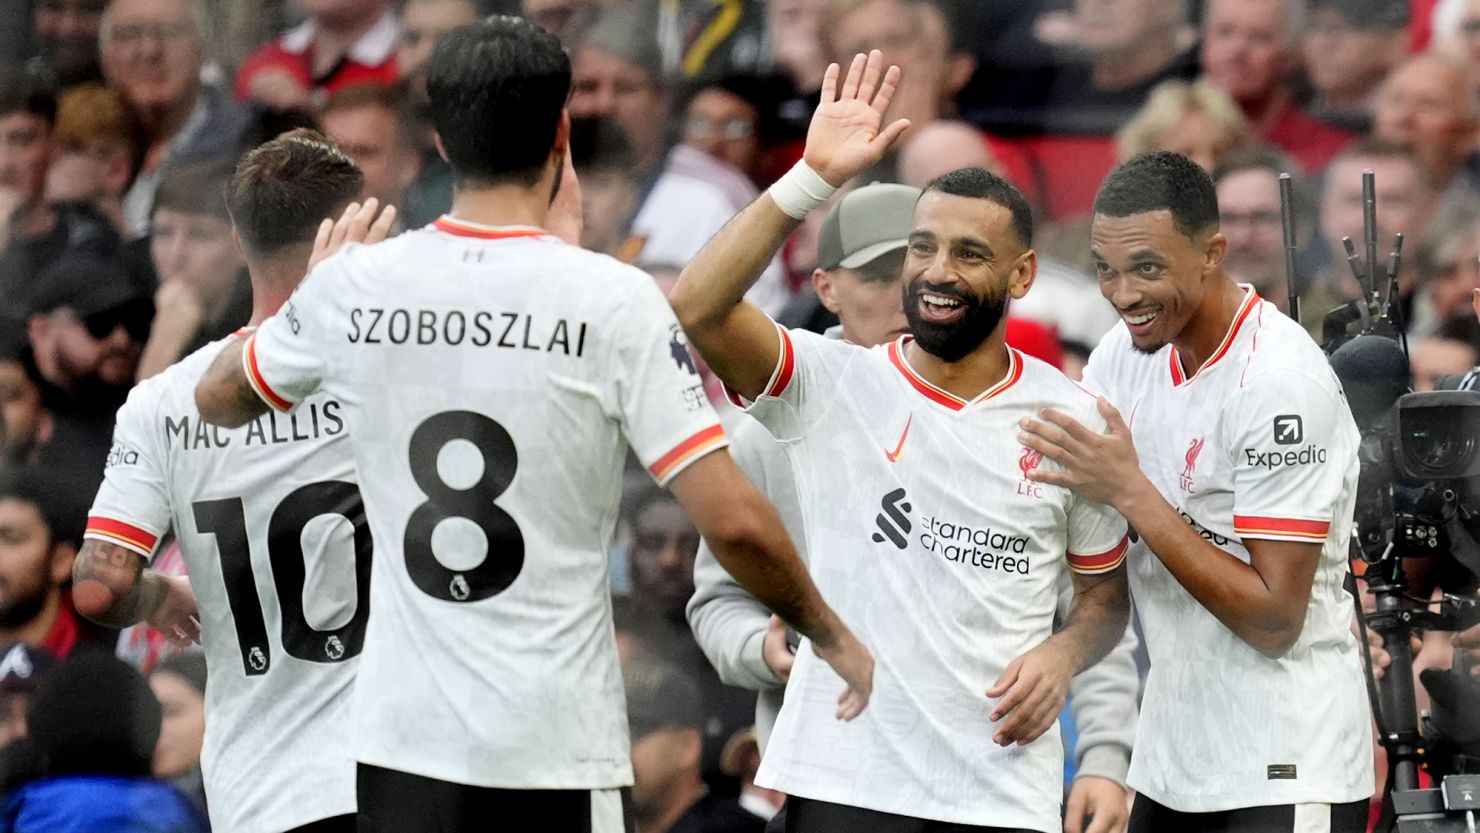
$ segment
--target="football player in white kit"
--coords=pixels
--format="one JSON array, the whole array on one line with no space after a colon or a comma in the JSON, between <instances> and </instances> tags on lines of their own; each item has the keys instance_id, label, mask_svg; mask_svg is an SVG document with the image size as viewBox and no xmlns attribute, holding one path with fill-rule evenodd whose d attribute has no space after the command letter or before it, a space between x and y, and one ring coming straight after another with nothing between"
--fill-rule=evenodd
<instances>
[{"instance_id":1,"label":"football player in white kit","mask_svg":"<svg viewBox=\"0 0 1480 833\"><path fill-rule=\"evenodd\" d=\"M553 830L616 831L626 826L621 790L632 782L630 755L606 570L628 444L658 482L671 488L733 573L773 610L819 641L818 651L843 677L832 694L838 718L860 714L871 690L873 659L819 596L771 508L736 469L671 310L649 275L613 260L563 243L542 230L566 155L570 61L554 36L519 18L495 17L464 25L443 37L428 67L428 93L440 147L451 163L456 185L451 213L432 225L372 246L350 246L314 271L284 308L248 338L227 344L195 392L202 415L215 424L240 424L271 408L304 417L304 402L320 391L342 403L377 555L372 570L370 619L351 704L361 831L462 831L513 818Z\"/></svg>"},{"instance_id":2,"label":"football player in white kit","mask_svg":"<svg viewBox=\"0 0 1480 833\"><path fill-rule=\"evenodd\" d=\"M222 345L217 341L137 386L118 414L113 446L74 570L76 604L90 617L115 627L145 619L170 636L193 635L191 589L199 606L200 632L209 666L202 768L213 829L243 833L353 831L355 804L353 760L347 755L349 696L369 614L368 586L373 548L358 489L342 403L326 395L315 396L294 416L268 415L233 431L203 424L195 408L194 387ZM347 237L380 239L396 216L390 208L371 226L376 206L354 204L364 179L354 161L317 133L297 129L246 154L230 181L226 198L253 285L253 326L275 313L299 283L311 262ZM173 527L190 577L166 578L144 568L161 537ZM342 212L338 225L323 225Z\"/></svg>"},{"instance_id":3,"label":"football player in white kit","mask_svg":"<svg viewBox=\"0 0 1480 833\"><path fill-rule=\"evenodd\" d=\"M1105 395L1099 408L1111 427L1107 434L1056 411L1025 421L1025 442L1064 469L1028 473L1037 482L1067 486L1090 499L1108 502L1122 512L1140 537L1128 557L1132 587L1151 661L1128 782L1138 793L1132 812L1131 831L1355 833L1365 830L1368 800L1374 789L1371 719L1344 588L1358 476L1358 432L1337 379L1320 350L1300 326L1221 269L1224 250L1213 183L1200 167L1179 154L1158 152L1131 159L1107 177L1096 199L1091 240L1102 292L1123 318L1093 351L1084 383Z\"/></svg>"},{"instance_id":4,"label":"football player in white kit","mask_svg":"<svg viewBox=\"0 0 1480 833\"><path fill-rule=\"evenodd\" d=\"M827 705L838 679L804 650L799 652L757 782L789 794L786 830L825 833L862 830L890 833L978 830L1061 831L1063 752L1055 722L1071 677L1103 657L1123 635L1129 608L1124 573L1125 523L1115 512L1056 487L1042 489L1024 479L1033 456L1015 440L1018 418L1048 404L1093 419L1095 399L1050 366L1005 345L1007 299L1025 294L1035 274L1030 210L1020 192L980 168L952 172L927 185L915 208L904 264L904 309L912 333L872 349L778 326L742 296L789 233L838 186L878 161L908 122L882 123L899 75L876 52L856 57L843 80L832 65L808 133L803 162L728 224L685 270L670 299L692 341L755 417L785 446L791 464L811 571L823 591L875 650L877 678L871 708L842 730ZM1071 571L1077 595L1062 631L1052 632L1060 579Z\"/></svg>"}]
</instances>

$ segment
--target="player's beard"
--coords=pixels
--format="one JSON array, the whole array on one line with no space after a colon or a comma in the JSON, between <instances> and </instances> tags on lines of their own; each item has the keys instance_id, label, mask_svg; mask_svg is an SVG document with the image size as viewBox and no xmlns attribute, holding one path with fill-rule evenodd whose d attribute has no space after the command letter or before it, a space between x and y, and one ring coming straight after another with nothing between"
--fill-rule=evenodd
<instances>
[{"instance_id":1,"label":"player's beard","mask_svg":"<svg viewBox=\"0 0 1480 833\"><path fill-rule=\"evenodd\" d=\"M919 277L905 285L903 292L904 311L912 334L922 350L946 362L957 362L969 355L997 328L1007 310L1008 298L1006 293L981 299L964 293L955 284L932 284ZM919 314L920 295L927 290L932 293L960 301L964 310L962 315L956 322L948 324L925 321Z\"/></svg>"}]
</instances>

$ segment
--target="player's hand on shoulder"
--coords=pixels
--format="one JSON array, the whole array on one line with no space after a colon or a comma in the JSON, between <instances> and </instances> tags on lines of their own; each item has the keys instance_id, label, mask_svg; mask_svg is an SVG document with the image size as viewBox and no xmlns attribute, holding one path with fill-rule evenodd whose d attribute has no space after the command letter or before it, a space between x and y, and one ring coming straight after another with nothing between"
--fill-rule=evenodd
<instances>
[{"instance_id":1,"label":"player's hand on shoulder","mask_svg":"<svg viewBox=\"0 0 1480 833\"><path fill-rule=\"evenodd\" d=\"M159 604L147 619L149 625L178 647L186 647L200 640L199 616L193 591L186 576L166 577L166 591Z\"/></svg>"},{"instance_id":2,"label":"player's hand on shoulder","mask_svg":"<svg viewBox=\"0 0 1480 833\"><path fill-rule=\"evenodd\" d=\"M311 272L319 263L336 253L348 243L374 244L382 241L388 237L395 224L397 214L394 205L381 206L376 198L372 197L362 203L352 202L338 218L326 218L321 222L307 266L307 271Z\"/></svg>"},{"instance_id":3,"label":"player's hand on shoulder","mask_svg":"<svg viewBox=\"0 0 1480 833\"><path fill-rule=\"evenodd\" d=\"M839 86L840 69L837 64L829 65L824 77L820 105L814 113L809 127L804 153L805 162L831 185L838 186L877 163L910 125L904 118L884 126L884 118L900 79L900 68L892 66L885 70L882 53L876 49L867 55L859 54L855 56Z\"/></svg>"},{"instance_id":4,"label":"player's hand on shoulder","mask_svg":"<svg viewBox=\"0 0 1480 833\"><path fill-rule=\"evenodd\" d=\"M993 740L1001 746L1008 746L1015 742L1022 745L1032 742L1053 726L1067 698L1069 682L1074 672L1074 662L1068 650L1056 641L1051 639L1013 660L985 695L998 700L989 717L998 725Z\"/></svg>"},{"instance_id":5,"label":"player's hand on shoulder","mask_svg":"<svg viewBox=\"0 0 1480 833\"><path fill-rule=\"evenodd\" d=\"M848 686L838 699L837 719L847 721L854 719L865 710L872 693L875 662L871 654L848 628L840 623L835 638L825 646L815 639L811 643L816 654L826 662L841 676Z\"/></svg>"},{"instance_id":6,"label":"player's hand on shoulder","mask_svg":"<svg viewBox=\"0 0 1480 833\"><path fill-rule=\"evenodd\" d=\"M788 681L795 659L794 655L788 643L785 623L777 616L771 615L767 630L764 636L762 648L764 661L778 681L784 684Z\"/></svg>"},{"instance_id":7,"label":"player's hand on shoulder","mask_svg":"<svg viewBox=\"0 0 1480 833\"><path fill-rule=\"evenodd\" d=\"M1104 434L1094 431L1064 412L1050 408L1020 421L1019 441L1060 466L1064 471L1051 471L1040 468L1030 469L1026 474L1030 480L1067 487L1087 500L1112 506L1127 496L1126 485L1144 481L1131 433L1118 411L1102 396L1098 400L1098 409L1108 426Z\"/></svg>"},{"instance_id":8,"label":"player's hand on shoulder","mask_svg":"<svg viewBox=\"0 0 1480 833\"><path fill-rule=\"evenodd\" d=\"M1095 776L1079 776L1072 783L1066 805L1064 833L1124 833L1129 822L1129 805L1126 788L1107 778Z\"/></svg>"}]
</instances>

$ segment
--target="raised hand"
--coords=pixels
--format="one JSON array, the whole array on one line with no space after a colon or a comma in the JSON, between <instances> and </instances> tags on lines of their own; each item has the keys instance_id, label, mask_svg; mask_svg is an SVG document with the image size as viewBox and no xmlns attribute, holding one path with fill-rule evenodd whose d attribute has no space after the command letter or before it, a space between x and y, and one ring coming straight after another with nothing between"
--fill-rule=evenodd
<instances>
[{"instance_id":1,"label":"raised hand","mask_svg":"<svg viewBox=\"0 0 1480 833\"><path fill-rule=\"evenodd\" d=\"M309 273L321 262L351 242L372 244L382 241L390 234L397 216L395 206L385 205L377 218L376 211L380 207L377 198L371 197L363 204L352 202L338 219L326 218L321 222L307 266Z\"/></svg>"},{"instance_id":2,"label":"raised hand","mask_svg":"<svg viewBox=\"0 0 1480 833\"><path fill-rule=\"evenodd\" d=\"M877 163L910 125L908 119L899 119L884 127L884 118L898 85L901 72L896 65L884 70L882 53L876 50L866 55L855 55L839 90L840 67L836 64L829 65L823 80L820 105L814 113L808 131L803 158L828 184L839 187L848 180Z\"/></svg>"}]
</instances>

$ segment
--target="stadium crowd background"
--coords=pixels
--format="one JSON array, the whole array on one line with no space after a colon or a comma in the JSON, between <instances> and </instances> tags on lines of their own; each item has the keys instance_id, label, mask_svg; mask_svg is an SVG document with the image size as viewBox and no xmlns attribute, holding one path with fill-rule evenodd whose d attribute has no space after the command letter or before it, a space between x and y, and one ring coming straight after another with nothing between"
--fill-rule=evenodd
<instances>
[{"instance_id":1,"label":"stadium crowd background","mask_svg":"<svg viewBox=\"0 0 1480 833\"><path fill-rule=\"evenodd\" d=\"M105 632L75 614L69 600L70 566L109 452L113 415L133 384L247 322L251 295L221 192L239 153L293 126L316 125L362 165L366 194L400 207L404 229L426 225L449 206L451 182L420 111L425 63L440 33L487 12L521 13L563 37L574 61L572 152L584 199L584 245L644 268L665 288L713 233L796 160L826 64L876 47L906 71L894 110L914 123L897 153L861 180L922 185L940 173L975 164L1004 174L1029 196L1043 229L1039 283L1012 311L1014 343L1073 374L1115 318L1089 272L1088 213L1097 186L1118 160L1157 147L1186 153L1215 174L1232 272L1283 308L1285 299L1277 173L1296 174L1304 323L1318 336L1320 314L1358 291L1339 252L1341 236L1362 237L1360 171L1376 171L1382 246L1401 230L1408 239L1400 282L1417 389L1480 363L1480 329L1470 301L1480 279L1480 103L1480 0L975 0L522 0L0 0L0 647L0 728L6 789L40 778L33 763L135 777L127 788L153 800L120 803L184 829L199 829L205 664L145 629ZM629 694L637 753L637 799L681 804L710 786L761 815L780 797L754 787L753 693L723 685L695 643L684 616L699 537L675 502L634 467L611 577L623 659L654 664ZM822 212L814 212L751 296L782 323L821 330L835 322L812 288ZM1443 635L1427 636L1417 669L1448 664ZM712 380L708 388L725 421L741 419ZM184 570L169 544L153 559L156 569Z\"/></svg>"}]
</instances>

